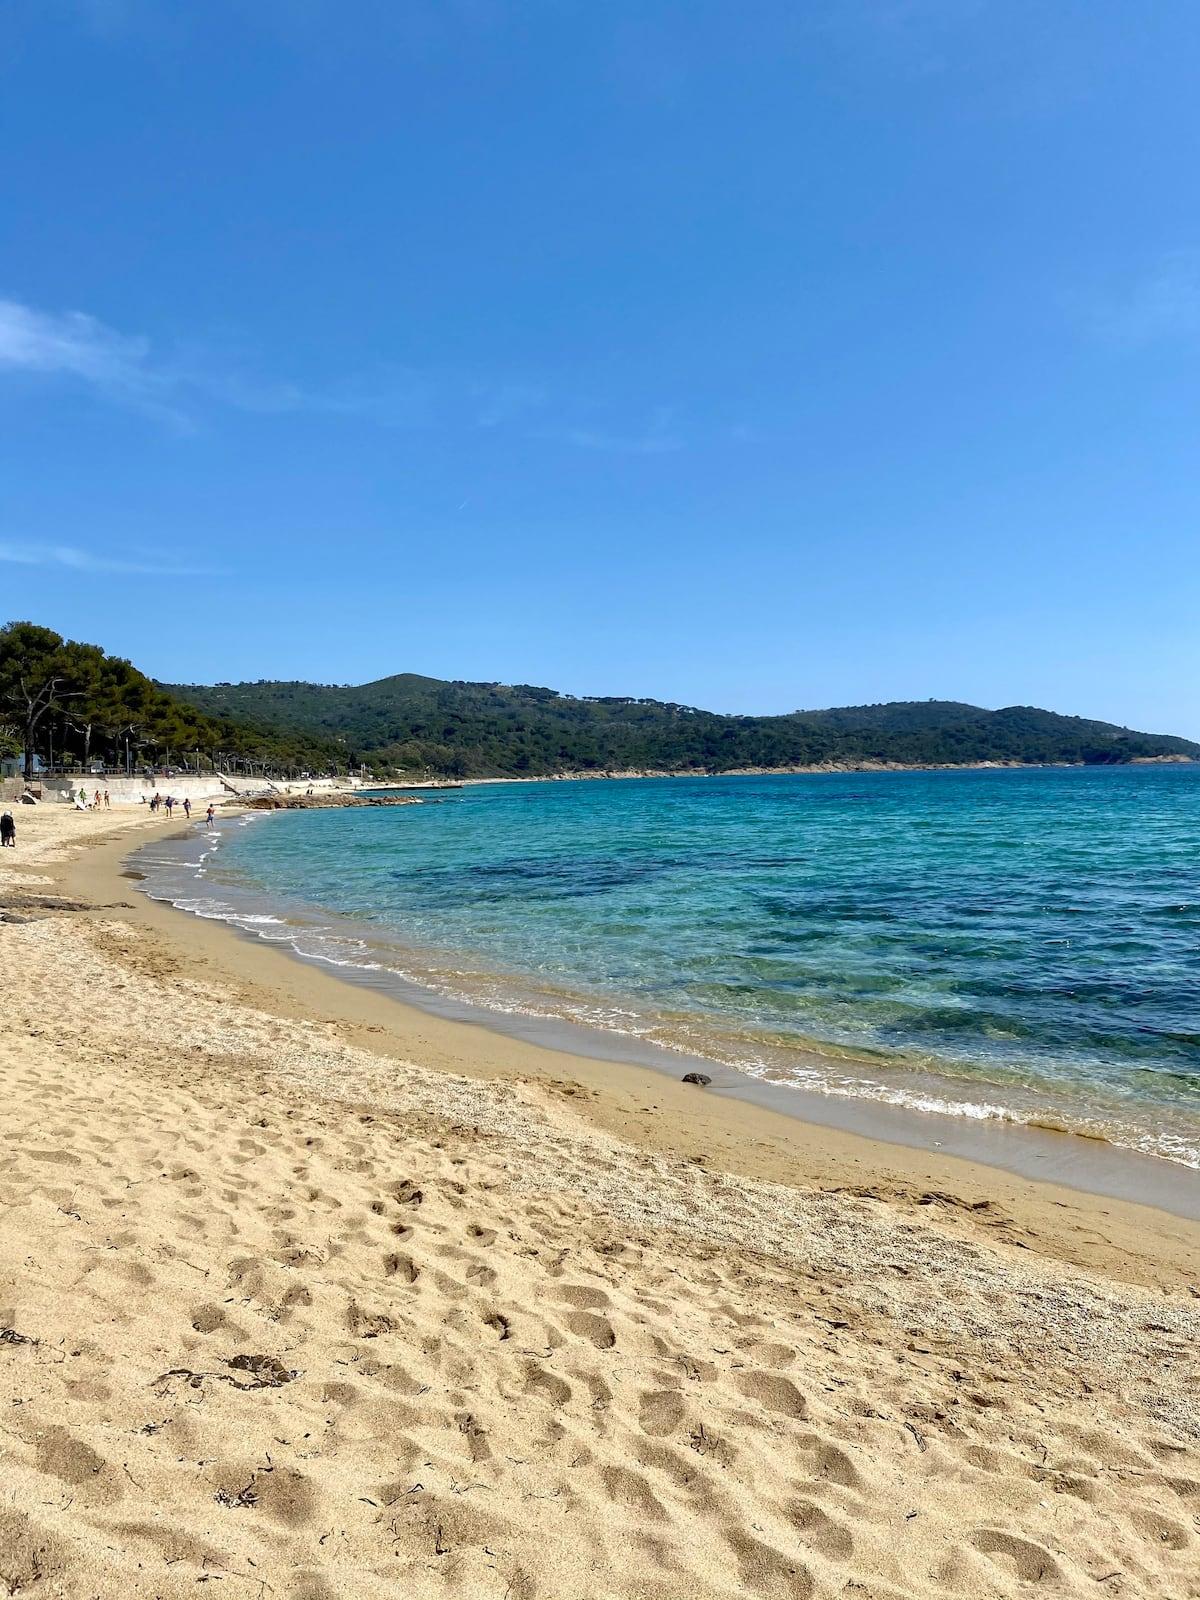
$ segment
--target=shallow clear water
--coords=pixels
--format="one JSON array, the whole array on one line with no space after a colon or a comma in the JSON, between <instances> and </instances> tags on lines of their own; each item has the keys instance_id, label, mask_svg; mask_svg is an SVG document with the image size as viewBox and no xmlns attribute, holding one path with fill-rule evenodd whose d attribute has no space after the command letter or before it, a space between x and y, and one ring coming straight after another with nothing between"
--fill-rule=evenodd
<instances>
[{"instance_id":1,"label":"shallow clear water","mask_svg":"<svg viewBox=\"0 0 1200 1600\"><path fill-rule=\"evenodd\" d=\"M187 891L192 909L236 920L333 960L393 969L431 988L484 1006L564 1017L727 1062L757 1076L963 1116L1002 1117L1100 1133L1116 1142L1200 1166L1200 766L1099 769L810 775L473 786L406 808L281 813L227 831Z\"/></svg>"}]
</instances>

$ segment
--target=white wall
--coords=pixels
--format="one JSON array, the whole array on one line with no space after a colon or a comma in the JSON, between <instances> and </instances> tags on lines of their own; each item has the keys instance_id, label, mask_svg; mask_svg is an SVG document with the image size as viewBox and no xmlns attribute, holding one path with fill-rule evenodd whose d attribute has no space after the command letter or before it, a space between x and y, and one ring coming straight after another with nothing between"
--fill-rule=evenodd
<instances>
[{"instance_id":1,"label":"white wall","mask_svg":"<svg viewBox=\"0 0 1200 1600\"><path fill-rule=\"evenodd\" d=\"M180 801L187 797L193 802L230 797L219 777L211 775L148 779L137 777L106 778L82 776L35 779L35 788L40 784L44 802L71 803L82 786L90 804L97 789L102 793L107 789L112 806L139 805L144 797L147 802L156 791L163 797L170 794Z\"/></svg>"},{"instance_id":2,"label":"white wall","mask_svg":"<svg viewBox=\"0 0 1200 1600\"><path fill-rule=\"evenodd\" d=\"M275 792L304 793L310 788L317 792L361 787L357 778L298 780L290 783L238 776L225 780L218 774L150 778L83 776L34 778L35 788L40 784L46 803L72 803L81 786L90 804L97 789L108 792L112 806L140 805L144 797L147 802L156 791L163 799L169 794L179 801L187 798L195 803Z\"/></svg>"}]
</instances>

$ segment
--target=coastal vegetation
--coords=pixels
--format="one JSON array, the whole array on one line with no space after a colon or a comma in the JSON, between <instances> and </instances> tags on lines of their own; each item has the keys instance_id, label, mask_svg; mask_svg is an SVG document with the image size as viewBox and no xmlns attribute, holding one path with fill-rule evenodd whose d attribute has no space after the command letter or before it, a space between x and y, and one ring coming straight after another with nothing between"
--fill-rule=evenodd
<instances>
[{"instance_id":1,"label":"coastal vegetation","mask_svg":"<svg viewBox=\"0 0 1200 1600\"><path fill-rule=\"evenodd\" d=\"M630 771L697 773L832 765L1115 764L1140 759L1200 759L1200 745L1175 736L1148 734L1026 706L993 711L951 701L899 702L767 716L724 715L676 703L622 696L574 697L538 686L440 680L406 673L356 687L273 681L204 686L158 684L126 660L31 622L17 621L0 628L0 755L21 755L27 778L37 762L124 769L169 764L272 773L369 769L378 776L521 777Z\"/></svg>"},{"instance_id":2,"label":"coastal vegetation","mask_svg":"<svg viewBox=\"0 0 1200 1600\"><path fill-rule=\"evenodd\" d=\"M544 687L441 680L404 673L356 687L273 681L171 686L170 693L208 715L271 730L277 738L305 736L332 742L377 769L458 777L513 777L612 771L723 772L740 769L875 763L906 765L1120 763L1136 759L1200 757L1200 745L1181 738L1155 735L1026 706L993 711L950 701L904 702L766 716L723 715L676 703L622 696L574 697Z\"/></svg>"},{"instance_id":3,"label":"coastal vegetation","mask_svg":"<svg viewBox=\"0 0 1200 1600\"><path fill-rule=\"evenodd\" d=\"M128 770L149 764L222 766L236 771L255 767L272 772L346 764L345 746L294 731L283 733L209 714L158 685L126 660L108 654L96 645L67 640L53 630L27 621L12 621L0 629L0 756L20 756L26 780L32 778L36 763Z\"/></svg>"}]
</instances>

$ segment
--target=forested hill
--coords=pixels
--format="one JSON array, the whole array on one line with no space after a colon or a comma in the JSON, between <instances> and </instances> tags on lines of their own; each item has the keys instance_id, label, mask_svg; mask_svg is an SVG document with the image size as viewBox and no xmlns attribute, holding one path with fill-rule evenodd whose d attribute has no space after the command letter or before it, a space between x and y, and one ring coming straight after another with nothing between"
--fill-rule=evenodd
<instances>
[{"instance_id":1,"label":"forested hill","mask_svg":"<svg viewBox=\"0 0 1200 1600\"><path fill-rule=\"evenodd\" d=\"M739 768L875 762L922 765L993 762L1110 764L1164 756L1200 758L1200 745L1177 737L1152 735L1026 706L992 711L951 701L905 702L765 716L722 715L671 703L621 697L573 698L547 688L440 680L406 674L359 686L327 686L295 682L163 686L208 715L337 742L351 759L412 773L426 771L452 776L522 776L568 772L660 770L721 772Z\"/></svg>"},{"instance_id":2,"label":"forested hill","mask_svg":"<svg viewBox=\"0 0 1200 1600\"><path fill-rule=\"evenodd\" d=\"M0 626L0 758L22 757L26 777L33 777L36 762L111 771L142 769L147 763L281 773L346 764L344 742L311 735L300 729L281 730L211 717L153 682L127 660L109 655L97 645L65 639L53 630L33 622L17 620Z\"/></svg>"}]
</instances>

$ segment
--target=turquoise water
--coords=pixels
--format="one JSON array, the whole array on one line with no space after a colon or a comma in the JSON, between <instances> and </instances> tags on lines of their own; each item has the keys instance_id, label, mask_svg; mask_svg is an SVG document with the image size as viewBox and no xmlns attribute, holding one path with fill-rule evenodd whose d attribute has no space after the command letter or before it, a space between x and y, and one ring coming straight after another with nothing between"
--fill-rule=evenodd
<instances>
[{"instance_id":1,"label":"turquoise water","mask_svg":"<svg viewBox=\"0 0 1200 1600\"><path fill-rule=\"evenodd\" d=\"M1200 1165L1200 766L807 775L473 786L406 808L272 814L225 832L190 892L194 909L254 923L265 936L305 941L306 953L386 969L486 1008L554 1015L726 1062L756 1077L916 1106L945 1115L1010 1118L1098 1133L1124 1145Z\"/></svg>"}]
</instances>

